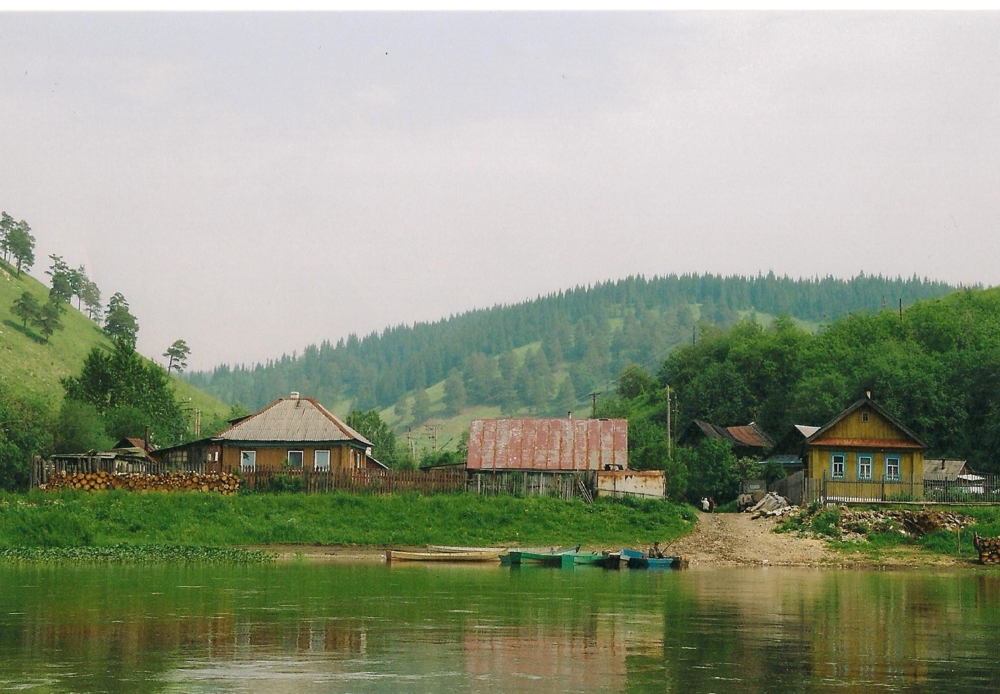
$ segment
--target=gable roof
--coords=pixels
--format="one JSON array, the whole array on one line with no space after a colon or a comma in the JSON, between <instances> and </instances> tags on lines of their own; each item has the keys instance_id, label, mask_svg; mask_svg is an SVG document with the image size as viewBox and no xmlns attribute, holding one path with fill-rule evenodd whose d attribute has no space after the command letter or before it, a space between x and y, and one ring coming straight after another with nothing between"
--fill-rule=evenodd
<instances>
[{"instance_id":1,"label":"gable roof","mask_svg":"<svg viewBox=\"0 0 1000 694\"><path fill-rule=\"evenodd\" d=\"M227 442L292 442L296 443L315 442L357 442L366 446L373 446L370 441L330 412L313 398L293 397L279 399L256 413L241 419L214 437L212 441Z\"/></svg>"},{"instance_id":2,"label":"gable roof","mask_svg":"<svg viewBox=\"0 0 1000 694\"><path fill-rule=\"evenodd\" d=\"M823 438L825 434L840 422L863 406L867 406L884 418L909 438L912 442L896 441L892 442L893 447L902 448L926 448L924 441L892 415L872 400L869 394L854 403L808 437L806 443L810 445L857 445L874 446L885 445L886 441L881 440L857 439Z\"/></svg>"},{"instance_id":3,"label":"gable roof","mask_svg":"<svg viewBox=\"0 0 1000 694\"><path fill-rule=\"evenodd\" d=\"M925 479L938 480L948 480L952 481L958 479L959 475L966 471L966 460L932 459L924 458L924 462L923 475Z\"/></svg>"},{"instance_id":4,"label":"gable roof","mask_svg":"<svg viewBox=\"0 0 1000 694\"><path fill-rule=\"evenodd\" d=\"M691 423L708 438L725 441L735 446L768 449L774 447L774 442L754 421L747 425L739 426L723 427L696 419Z\"/></svg>"},{"instance_id":5,"label":"gable roof","mask_svg":"<svg viewBox=\"0 0 1000 694\"><path fill-rule=\"evenodd\" d=\"M526 470L561 471L587 470L627 469L627 455L628 421L623 419L478 419L471 422L467 467L474 470Z\"/></svg>"}]
</instances>

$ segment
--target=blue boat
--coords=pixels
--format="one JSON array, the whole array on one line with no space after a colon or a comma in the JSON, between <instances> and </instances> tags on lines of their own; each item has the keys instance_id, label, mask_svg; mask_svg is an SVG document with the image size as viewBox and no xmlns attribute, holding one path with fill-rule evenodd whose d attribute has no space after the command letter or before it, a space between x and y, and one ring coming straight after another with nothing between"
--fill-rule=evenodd
<instances>
[{"instance_id":1,"label":"blue boat","mask_svg":"<svg viewBox=\"0 0 1000 694\"><path fill-rule=\"evenodd\" d=\"M680 557L674 556L665 556L661 558L653 558L647 557L645 553L641 551L628 549L622 549L621 554L622 558L627 560L627 566L631 569L679 569L682 565L682 561Z\"/></svg>"}]
</instances>

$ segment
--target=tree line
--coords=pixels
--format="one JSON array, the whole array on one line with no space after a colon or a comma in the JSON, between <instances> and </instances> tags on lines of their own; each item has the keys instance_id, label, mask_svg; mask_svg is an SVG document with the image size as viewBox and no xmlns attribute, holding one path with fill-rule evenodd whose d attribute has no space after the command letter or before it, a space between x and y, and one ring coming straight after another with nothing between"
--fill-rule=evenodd
<instances>
[{"instance_id":1,"label":"tree line","mask_svg":"<svg viewBox=\"0 0 1000 694\"><path fill-rule=\"evenodd\" d=\"M1000 315L1000 289L968 289L937 300L919 302L905 310L861 311L839 318L815 333L806 332L784 315L767 328L752 319L740 321L727 330L706 330L696 341L673 350L654 375L634 365L620 373L615 394L601 399L599 415L628 417L630 424L630 467L667 470L673 496L696 498L713 495L720 500L734 494L737 479L748 474L720 442L706 441L695 450L667 446L666 429L668 384L676 397L671 406L673 432L683 432L695 418L723 426L757 423L777 441L797 424L822 426L870 390L873 398L928 443L927 457L965 459L975 471L1000 473Z\"/></svg>"},{"instance_id":2,"label":"tree line","mask_svg":"<svg viewBox=\"0 0 1000 694\"><path fill-rule=\"evenodd\" d=\"M907 306L918 300L941 296L953 290L949 285L915 277L907 279L860 275L848 281L834 278L792 279L771 274L748 277L708 275L673 275L652 278L636 277L563 291L514 305L472 311L437 322L393 327L386 330L306 347L304 352L249 366L222 365L211 371L191 373L189 382L227 402L240 401L255 409L292 390L307 390L324 402L350 401L357 410L393 407L402 418L419 424L430 413L425 388L444 381L446 410L454 413L469 405L498 405L504 413L527 412L538 415L563 414L580 406L591 392L604 389L627 364L636 363L652 369L673 347L690 341L703 326L730 327L752 310L775 315L785 313L813 323L826 323L853 310L876 310L901 300Z\"/></svg>"}]
</instances>

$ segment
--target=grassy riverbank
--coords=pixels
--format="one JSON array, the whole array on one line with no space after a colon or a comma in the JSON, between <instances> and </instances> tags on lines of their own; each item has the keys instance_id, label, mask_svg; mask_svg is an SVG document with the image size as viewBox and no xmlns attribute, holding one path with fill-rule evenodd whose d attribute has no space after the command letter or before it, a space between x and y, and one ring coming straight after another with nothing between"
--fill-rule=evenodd
<instances>
[{"instance_id":1,"label":"grassy riverbank","mask_svg":"<svg viewBox=\"0 0 1000 694\"><path fill-rule=\"evenodd\" d=\"M974 522L960 531L940 529L922 535L900 532L900 528L892 524L884 529L845 533L839 508L822 509L812 512L807 511L787 519L779 525L779 532L791 532L804 533L827 540L830 547L843 554L864 557L871 560L884 560L905 557L912 563L920 563L919 556L925 556L929 561L935 557L959 559L973 561L978 555L973 543L973 533L988 537L1000 536L1000 507L991 506L954 507L930 507L948 514L962 515ZM887 508L882 510L904 510Z\"/></svg>"},{"instance_id":2,"label":"grassy riverbank","mask_svg":"<svg viewBox=\"0 0 1000 694\"><path fill-rule=\"evenodd\" d=\"M578 544L606 547L643 545L654 541L669 542L694 526L696 512L689 506L655 501L597 500L593 505L547 498L488 498L465 494L426 496L415 495L361 496L338 493L314 495L290 494L221 496L192 493L140 494L126 492L45 494L34 492L24 495L0 494L0 549L171 545L225 547L306 544L369 546L443 544L468 545L496 545L514 543L523 545Z\"/></svg>"}]
</instances>

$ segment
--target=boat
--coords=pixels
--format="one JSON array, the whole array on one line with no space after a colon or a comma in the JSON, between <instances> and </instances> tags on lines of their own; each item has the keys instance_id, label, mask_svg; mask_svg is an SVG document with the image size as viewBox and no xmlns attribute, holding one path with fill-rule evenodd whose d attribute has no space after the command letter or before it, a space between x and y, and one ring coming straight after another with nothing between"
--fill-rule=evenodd
<instances>
[{"instance_id":1,"label":"boat","mask_svg":"<svg viewBox=\"0 0 1000 694\"><path fill-rule=\"evenodd\" d=\"M387 563L399 561L446 562L486 562L497 561L504 550L489 549L484 551L421 552L398 550L387 550L385 555Z\"/></svg>"},{"instance_id":2,"label":"boat","mask_svg":"<svg viewBox=\"0 0 1000 694\"><path fill-rule=\"evenodd\" d=\"M498 555L508 551L512 548L506 546L502 547L476 547L454 546L427 545L427 552L446 553L490 552L494 552Z\"/></svg>"},{"instance_id":3,"label":"boat","mask_svg":"<svg viewBox=\"0 0 1000 694\"><path fill-rule=\"evenodd\" d=\"M621 556L619 552L579 552L574 557L574 563L577 565L588 565L597 566L605 568L616 569L620 568Z\"/></svg>"},{"instance_id":4,"label":"boat","mask_svg":"<svg viewBox=\"0 0 1000 694\"><path fill-rule=\"evenodd\" d=\"M621 549L621 556L627 563L628 568L633 569L673 569L682 567L683 561L681 557L675 556L666 556L659 558L653 558L647 557L645 553L641 551L628 549Z\"/></svg>"},{"instance_id":5,"label":"boat","mask_svg":"<svg viewBox=\"0 0 1000 694\"><path fill-rule=\"evenodd\" d=\"M500 557L501 564L507 566L518 566L529 563L550 566L556 566L565 568L574 566L576 556L579 552L579 545L575 548L554 552L537 552L517 550L512 550Z\"/></svg>"}]
</instances>

